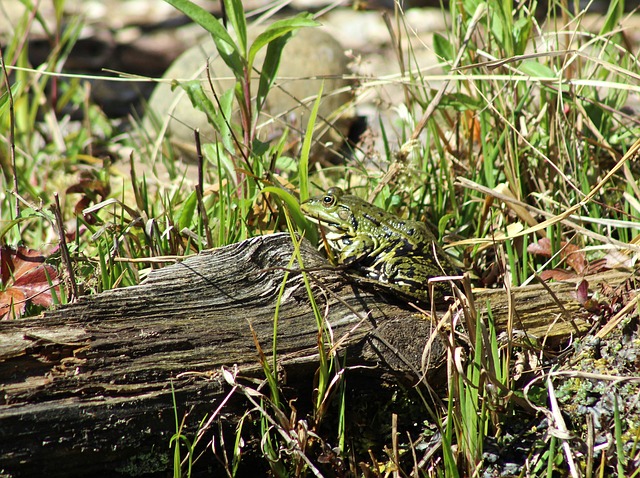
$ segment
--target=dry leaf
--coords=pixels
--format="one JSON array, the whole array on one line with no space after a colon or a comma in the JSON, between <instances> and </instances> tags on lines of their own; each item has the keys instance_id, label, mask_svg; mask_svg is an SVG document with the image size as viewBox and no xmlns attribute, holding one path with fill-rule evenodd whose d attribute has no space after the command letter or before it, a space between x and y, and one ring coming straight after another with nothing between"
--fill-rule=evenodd
<instances>
[{"instance_id":1,"label":"dry leaf","mask_svg":"<svg viewBox=\"0 0 640 478\"><path fill-rule=\"evenodd\" d=\"M542 280L547 281L552 279L558 281L567 280L576 278L576 274L574 272L560 269L551 269L542 271L539 275Z\"/></svg>"},{"instance_id":2,"label":"dry leaf","mask_svg":"<svg viewBox=\"0 0 640 478\"><path fill-rule=\"evenodd\" d=\"M59 288L50 284L57 284L58 280L57 271L53 266L44 263L46 258L37 251L21 246L16 249L4 245L0 249L0 275L4 289L0 294L0 319L16 318L25 313L27 301L46 308L53 304L52 288L59 294Z\"/></svg>"},{"instance_id":3,"label":"dry leaf","mask_svg":"<svg viewBox=\"0 0 640 478\"><path fill-rule=\"evenodd\" d=\"M583 251L576 245L562 241L561 244L560 258L575 272L575 275L582 275L586 273L589 264ZM541 238L535 243L530 244L527 248L527 251L531 254L536 255L540 255L544 257L552 257L551 242L549 238Z\"/></svg>"}]
</instances>

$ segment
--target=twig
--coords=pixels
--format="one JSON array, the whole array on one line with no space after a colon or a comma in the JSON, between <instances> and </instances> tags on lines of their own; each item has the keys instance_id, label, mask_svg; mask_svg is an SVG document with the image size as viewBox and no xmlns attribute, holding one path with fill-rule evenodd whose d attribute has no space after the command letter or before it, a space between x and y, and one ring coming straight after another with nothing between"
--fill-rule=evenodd
<instances>
[{"instance_id":1,"label":"twig","mask_svg":"<svg viewBox=\"0 0 640 478\"><path fill-rule=\"evenodd\" d=\"M194 131L194 135L197 155L198 175L198 179L196 187L196 191L198 210L203 226L206 235L207 245L209 248L213 247L213 240L209 224L208 216L207 216L203 201L204 182L203 175L203 164L204 164L199 130L197 127Z\"/></svg>"},{"instance_id":2,"label":"twig","mask_svg":"<svg viewBox=\"0 0 640 478\"><path fill-rule=\"evenodd\" d=\"M59 240L62 258L68 273L71 286L71 292L70 301L73 301L78 298L79 294L74 272L72 266L69 252L67 247L62 215L58 193L54 193L55 203L52 207L55 218L55 223L59 237Z\"/></svg>"},{"instance_id":3,"label":"twig","mask_svg":"<svg viewBox=\"0 0 640 478\"><path fill-rule=\"evenodd\" d=\"M400 474L399 471L400 467L399 463L398 436L398 417L396 413L392 413L392 460L395 466L395 470L393 472L393 478L400 478Z\"/></svg>"}]
</instances>

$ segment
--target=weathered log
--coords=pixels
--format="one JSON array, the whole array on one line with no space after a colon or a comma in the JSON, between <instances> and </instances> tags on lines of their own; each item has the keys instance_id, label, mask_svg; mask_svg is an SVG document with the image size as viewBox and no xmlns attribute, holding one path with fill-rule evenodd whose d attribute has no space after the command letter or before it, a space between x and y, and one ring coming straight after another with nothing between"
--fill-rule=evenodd
<instances>
[{"instance_id":1,"label":"weathered log","mask_svg":"<svg viewBox=\"0 0 640 478\"><path fill-rule=\"evenodd\" d=\"M256 238L201 254L152 272L142 284L83 298L40 317L0 322L0 472L16 476L114 476L114 471L126 475L168 469L169 439L175 431L172 386L180 410L192 409L190 416L194 423L216 408L229 389L219 375L220 367L237 365L244 376L261 376L253 332L264 351L273 349L274 318L278 315L277 344L279 364L291 380L305 380L310 386L317 363L318 327L301 273L287 270L299 268L290 237L284 233ZM385 357L391 367L402 372L419 367L423 349L433 331L433 322L420 317L412 307L390 303L376 291L357 284L329 265L306 241L302 242L301 255L317 305L329 325L338 350L349 348L349 360L375 364ZM587 314L572 296L573 284L551 285L552 295L540 285L514 291L512 302L500 290L476 295L476 303L489 303L498 328L505 328L510 309L513 327L542 338L559 339L576 329L585 331ZM444 350L436 340L432 350L436 363ZM400 353L396 363L387 359L395 352ZM561 317L554 327L548 327L555 317ZM234 401L225 405L233 411Z\"/></svg>"}]
</instances>

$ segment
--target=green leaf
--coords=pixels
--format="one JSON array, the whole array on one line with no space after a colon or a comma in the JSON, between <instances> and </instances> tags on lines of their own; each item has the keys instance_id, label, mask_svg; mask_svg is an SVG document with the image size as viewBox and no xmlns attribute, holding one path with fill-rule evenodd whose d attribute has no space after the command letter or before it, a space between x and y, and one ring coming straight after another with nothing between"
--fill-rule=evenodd
<instances>
[{"instance_id":1,"label":"green leaf","mask_svg":"<svg viewBox=\"0 0 640 478\"><path fill-rule=\"evenodd\" d=\"M471 110L475 111L476 110L481 109L482 102L478 99L476 99L468 95L461 93L451 93L443 96L441 101L441 105L444 106L452 107L459 111Z\"/></svg>"},{"instance_id":2,"label":"green leaf","mask_svg":"<svg viewBox=\"0 0 640 478\"><path fill-rule=\"evenodd\" d=\"M253 154L257 157L261 157L267 153L269 149L270 144L269 142L261 141L257 138L254 138L252 144L252 150Z\"/></svg>"},{"instance_id":3,"label":"green leaf","mask_svg":"<svg viewBox=\"0 0 640 478\"><path fill-rule=\"evenodd\" d=\"M268 94L275 81L279 67L283 49L286 44L293 34L291 31L279 37L269 43L260 76L256 101L256 116L260 113L264 106Z\"/></svg>"},{"instance_id":4,"label":"green leaf","mask_svg":"<svg viewBox=\"0 0 640 478\"><path fill-rule=\"evenodd\" d=\"M0 118L4 115L8 109L10 105L10 99L6 88L0 96ZM19 91L22 92L22 88L21 87L23 83L18 81L11 86L11 95L14 99L19 96Z\"/></svg>"},{"instance_id":5,"label":"green leaf","mask_svg":"<svg viewBox=\"0 0 640 478\"><path fill-rule=\"evenodd\" d=\"M190 227L195 216L195 212L197 205L197 196L194 190L188 197L182 207L178 212L177 216L177 220L178 230L181 231L186 228Z\"/></svg>"},{"instance_id":6,"label":"green leaf","mask_svg":"<svg viewBox=\"0 0 640 478\"><path fill-rule=\"evenodd\" d=\"M230 89L218 96L221 109L216 108L211 99L205 92L199 80L178 83L185 91L194 107L205 113L208 121L219 135L222 143L227 151L234 151L232 134L229 125L231 118L234 90Z\"/></svg>"},{"instance_id":7,"label":"green leaf","mask_svg":"<svg viewBox=\"0 0 640 478\"><path fill-rule=\"evenodd\" d=\"M238 47L242 57L246 59L247 53L247 30L246 19L243 8L242 1L238 0L224 0L224 2L227 18L236 33Z\"/></svg>"},{"instance_id":8,"label":"green leaf","mask_svg":"<svg viewBox=\"0 0 640 478\"><path fill-rule=\"evenodd\" d=\"M497 13L494 8L492 12L490 27L491 25L491 32L496 40L499 46L504 50L504 54L507 55L513 54L510 47L509 37L511 33L511 29L509 25L505 25L501 16L500 17L500 12L499 8Z\"/></svg>"},{"instance_id":9,"label":"green leaf","mask_svg":"<svg viewBox=\"0 0 640 478\"><path fill-rule=\"evenodd\" d=\"M305 237L315 237L316 231L316 226L306 220L300 209L300 205L297 199L290 193L284 189L271 186L267 187L263 188L262 193L268 193L273 194L282 200L286 205L291 214L292 219L296 225L305 231Z\"/></svg>"},{"instance_id":10,"label":"green leaf","mask_svg":"<svg viewBox=\"0 0 640 478\"><path fill-rule=\"evenodd\" d=\"M217 19L211 14L197 5L187 0L164 0L168 3L183 13L210 33L220 55L225 62L233 72L237 79L241 79L243 76L244 59L239 48L227 31Z\"/></svg>"},{"instance_id":11,"label":"green leaf","mask_svg":"<svg viewBox=\"0 0 640 478\"><path fill-rule=\"evenodd\" d=\"M216 123L218 127L218 131L220 138L228 152L235 152L232 134L230 127L232 120L232 115L234 95L233 89L229 89L219 96L220 108L216 117Z\"/></svg>"},{"instance_id":12,"label":"green leaf","mask_svg":"<svg viewBox=\"0 0 640 478\"><path fill-rule=\"evenodd\" d=\"M454 60L454 53L453 48L449 41L442 35L438 33L433 33L433 43L436 54L439 58L445 61L452 63Z\"/></svg>"},{"instance_id":13,"label":"green leaf","mask_svg":"<svg viewBox=\"0 0 640 478\"><path fill-rule=\"evenodd\" d=\"M530 35L533 28L533 22L532 17L522 15L518 20L514 22L513 27L514 55L521 55L525 53L527 45L530 39Z\"/></svg>"},{"instance_id":14,"label":"green leaf","mask_svg":"<svg viewBox=\"0 0 640 478\"><path fill-rule=\"evenodd\" d=\"M251 68L258 52L267 44L267 50L260 74L256 104L257 113L259 114L263 107L267 96L276 78L283 50L286 44L297 29L305 27L312 27L320 24L311 18L310 14L300 14L293 18L276 21L257 37L251 46L248 58L249 68Z\"/></svg>"},{"instance_id":15,"label":"green leaf","mask_svg":"<svg viewBox=\"0 0 640 478\"><path fill-rule=\"evenodd\" d=\"M624 0L614 0L610 2L605 21L599 33L600 36L604 36L610 33L615 29L617 24L622 16L624 12Z\"/></svg>"},{"instance_id":16,"label":"green leaf","mask_svg":"<svg viewBox=\"0 0 640 478\"><path fill-rule=\"evenodd\" d=\"M228 179L232 182L236 176L234 161L226 151L224 146L220 143L206 143L202 145L203 155L206 160L212 164L216 165L218 169L218 174L219 180ZM225 222L221 220L220 224L224 224Z\"/></svg>"},{"instance_id":17,"label":"green leaf","mask_svg":"<svg viewBox=\"0 0 640 478\"><path fill-rule=\"evenodd\" d=\"M193 106L206 114L210 122L215 118L216 114L215 108L212 101L206 94L199 79L185 82L180 82L179 84L186 92Z\"/></svg>"},{"instance_id":18,"label":"green leaf","mask_svg":"<svg viewBox=\"0 0 640 478\"><path fill-rule=\"evenodd\" d=\"M520 71L529 76L539 78L554 78L557 76L552 69L547 66L542 64L539 62L531 60L527 60L522 62L519 68Z\"/></svg>"},{"instance_id":19,"label":"green leaf","mask_svg":"<svg viewBox=\"0 0 640 478\"><path fill-rule=\"evenodd\" d=\"M268 27L255 39L250 48L248 58L249 65L252 65L257 52L274 40L295 30L304 27L314 27L320 25L317 21L313 20L310 14L304 13L291 18L276 21Z\"/></svg>"}]
</instances>

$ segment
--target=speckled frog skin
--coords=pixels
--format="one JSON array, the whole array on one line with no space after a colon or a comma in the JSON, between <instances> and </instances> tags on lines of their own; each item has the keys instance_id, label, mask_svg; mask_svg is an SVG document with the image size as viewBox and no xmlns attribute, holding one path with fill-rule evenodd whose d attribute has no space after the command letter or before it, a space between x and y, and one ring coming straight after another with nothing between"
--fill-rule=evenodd
<instances>
[{"instance_id":1,"label":"speckled frog skin","mask_svg":"<svg viewBox=\"0 0 640 478\"><path fill-rule=\"evenodd\" d=\"M349 267L370 278L385 284L409 296L429 303L429 298L427 281L430 277L455 274L456 270L449 261L433 235L423 222L402 219L353 195L345 194L342 189L333 186L323 195L311 198L301 204L301 209L307 218L323 227L327 231L325 236L329 245L336 255L336 263ZM446 282L435 283L434 300L440 300L448 287Z\"/></svg>"}]
</instances>

